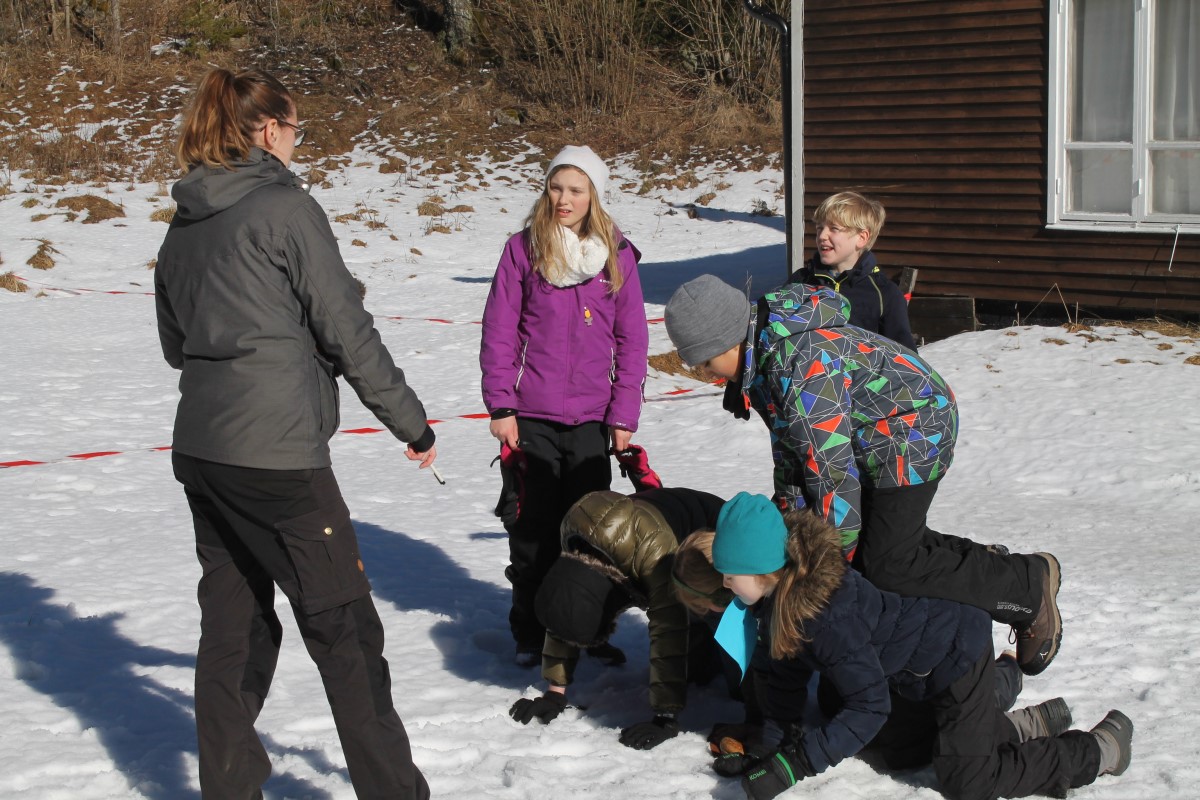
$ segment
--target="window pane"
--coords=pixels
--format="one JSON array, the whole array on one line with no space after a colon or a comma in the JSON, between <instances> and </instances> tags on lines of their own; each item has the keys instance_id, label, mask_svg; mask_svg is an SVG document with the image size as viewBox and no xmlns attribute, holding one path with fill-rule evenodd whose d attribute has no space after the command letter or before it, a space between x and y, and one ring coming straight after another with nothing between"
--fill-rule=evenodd
<instances>
[{"instance_id":1,"label":"window pane","mask_svg":"<svg viewBox=\"0 0 1200 800\"><path fill-rule=\"evenodd\" d=\"M1071 34L1072 69L1071 74L1070 140L1077 142L1131 142L1133 133L1134 83L1134 0L1078 0L1073 7L1075 11Z\"/></svg>"},{"instance_id":2,"label":"window pane","mask_svg":"<svg viewBox=\"0 0 1200 800\"><path fill-rule=\"evenodd\" d=\"M1163 214L1200 214L1200 151L1193 150L1181 151L1151 151L1151 212Z\"/></svg>"},{"instance_id":3,"label":"window pane","mask_svg":"<svg viewBox=\"0 0 1200 800\"><path fill-rule=\"evenodd\" d=\"M1109 213L1132 214L1132 150L1078 151L1068 152L1069 182L1069 194L1067 198L1067 211L1080 213Z\"/></svg>"},{"instance_id":4,"label":"window pane","mask_svg":"<svg viewBox=\"0 0 1200 800\"><path fill-rule=\"evenodd\" d=\"M1200 0L1159 0L1155 7L1153 73L1153 137L1159 141L1200 141Z\"/></svg>"}]
</instances>

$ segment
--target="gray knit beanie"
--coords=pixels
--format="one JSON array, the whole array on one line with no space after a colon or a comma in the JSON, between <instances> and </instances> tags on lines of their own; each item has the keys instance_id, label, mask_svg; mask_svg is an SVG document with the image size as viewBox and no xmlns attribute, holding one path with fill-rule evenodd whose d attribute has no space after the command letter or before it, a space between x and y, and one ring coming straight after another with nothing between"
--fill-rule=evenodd
<instances>
[{"instance_id":1,"label":"gray knit beanie","mask_svg":"<svg viewBox=\"0 0 1200 800\"><path fill-rule=\"evenodd\" d=\"M690 366L698 365L740 344L746 338L752 305L743 293L714 276L706 273L681 285L672 295L665 308L665 322L668 334L682 361Z\"/></svg>"}]
</instances>

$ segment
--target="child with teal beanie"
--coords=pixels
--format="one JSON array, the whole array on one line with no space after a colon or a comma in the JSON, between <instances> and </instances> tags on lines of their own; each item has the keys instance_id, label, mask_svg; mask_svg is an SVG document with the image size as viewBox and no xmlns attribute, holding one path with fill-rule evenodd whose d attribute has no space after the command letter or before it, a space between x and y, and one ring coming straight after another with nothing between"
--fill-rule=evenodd
<instances>
[{"instance_id":1,"label":"child with teal beanie","mask_svg":"<svg viewBox=\"0 0 1200 800\"><path fill-rule=\"evenodd\" d=\"M1007 713L995 704L995 668L990 619L982 610L950 600L902 596L878 589L844 561L837 529L807 510L782 513L767 497L742 492L726 503L718 516L712 546L712 566L723 575L723 583L758 619L757 641L770 653L763 712L783 734L775 751L740 761L742 789L749 800L770 800L803 779L822 772L863 749L881 731L892 709L891 696L929 705L937 731L932 744L932 763L941 791L949 798L1022 797L1038 794L1065 797L1068 789L1091 784L1099 775L1123 773L1130 764L1133 724L1121 711L1112 711L1090 731L1071 730L1071 711L1062 698ZM802 710L811 676L818 671L839 696L832 718L813 726L803 725Z\"/></svg>"},{"instance_id":2,"label":"child with teal beanie","mask_svg":"<svg viewBox=\"0 0 1200 800\"><path fill-rule=\"evenodd\" d=\"M771 573L785 565L787 530L779 510L764 496L740 492L723 506L718 516L716 528L718 533L713 544L713 558L715 569L726 575L758 575Z\"/></svg>"}]
</instances>

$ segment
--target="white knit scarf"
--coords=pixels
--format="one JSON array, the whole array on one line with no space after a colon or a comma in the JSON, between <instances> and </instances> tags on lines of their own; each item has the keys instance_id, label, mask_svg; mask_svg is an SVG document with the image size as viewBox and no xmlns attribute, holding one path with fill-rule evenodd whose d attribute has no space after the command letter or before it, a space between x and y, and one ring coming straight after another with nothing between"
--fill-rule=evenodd
<instances>
[{"instance_id":1,"label":"white knit scarf","mask_svg":"<svg viewBox=\"0 0 1200 800\"><path fill-rule=\"evenodd\" d=\"M554 271L559 273L546 278L554 286L562 288L576 285L594 277L603 269L608 259L609 251L601 238L594 234L585 239L581 239L572 232L560 226L560 238L564 260L564 269Z\"/></svg>"}]
</instances>

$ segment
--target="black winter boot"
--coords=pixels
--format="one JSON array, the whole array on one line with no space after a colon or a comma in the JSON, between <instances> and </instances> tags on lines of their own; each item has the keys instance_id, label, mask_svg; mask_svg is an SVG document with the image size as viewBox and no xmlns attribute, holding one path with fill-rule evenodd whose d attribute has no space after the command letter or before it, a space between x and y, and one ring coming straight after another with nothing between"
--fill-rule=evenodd
<instances>
[{"instance_id":1,"label":"black winter boot","mask_svg":"<svg viewBox=\"0 0 1200 800\"><path fill-rule=\"evenodd\" d=\"M1100 774L1122 775L1128 768L1131 761L1131 749L1133 733L1133 725L1130 719L1119 710L1111 710L1101 722L1091 729L1091 733L1098 739L1101 752Z\"/></svg>"},{"instance_id":2,"label":"black winter boot","mask_svg":"<svg viewBox=\"0 0 1200 800\"><path fill-rule=\"evenodd\" d=\"M1005 715L1018 731L1019 741L1023 742L1038 738L1055 737L1071 728L1072 714L1064 699L1060 696L1036 705L1009 712Z\"/></svg>"}]
</instances>

